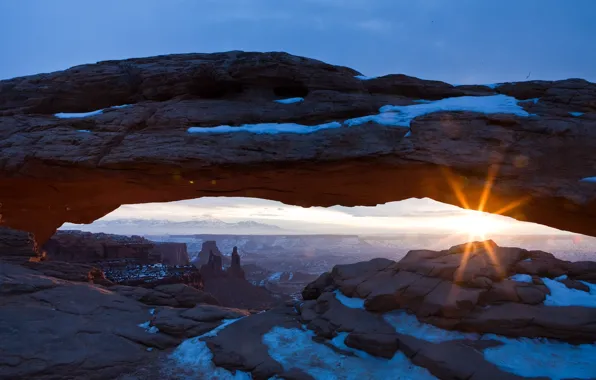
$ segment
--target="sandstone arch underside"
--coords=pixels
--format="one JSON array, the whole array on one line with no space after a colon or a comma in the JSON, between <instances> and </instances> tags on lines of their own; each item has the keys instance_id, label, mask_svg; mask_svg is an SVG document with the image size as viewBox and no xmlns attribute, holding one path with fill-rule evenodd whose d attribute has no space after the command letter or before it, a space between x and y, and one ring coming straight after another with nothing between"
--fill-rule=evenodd
<instances>
[{"instance_id":1,"label":"sandstone arch underside","mask_svg":"<svg viewBox=\"0 0 596 380\"><path fill-rule=\"evenodd\" d=\"M579 79L549 82L535 81L486 86L457 86L400 75L368 79L351 69L283 53L230 52L213 54L188 54L104 62L76 67L63 71L0 81L0 212L3 225L32 232L43 242L64 222L90 223L124 204L169 201L209 196L239 196L267 198L301 206L368 205L425 196L462 207L462 193L471 209L485 203L484 210L596 237L596 183L589 179L596 176L596 85ZM512 96L520 112L484 112L475 108L415 114L409 126L391 119L423 105L455 97L498 97L510 101ZM291 123L284 132L274 125L254 131L188 133L191 127L235 126L260 123ZM380 114L380 106L398 106L396 112L353 122L354 118ZM489 172L494 178L488 198L485 193ZM316 126L321 130L307 134L304 126ZM285 98L301 98L286 104L274 101ZM97 110L94 114L72 115Z\"/></svg>"}]
</instances>

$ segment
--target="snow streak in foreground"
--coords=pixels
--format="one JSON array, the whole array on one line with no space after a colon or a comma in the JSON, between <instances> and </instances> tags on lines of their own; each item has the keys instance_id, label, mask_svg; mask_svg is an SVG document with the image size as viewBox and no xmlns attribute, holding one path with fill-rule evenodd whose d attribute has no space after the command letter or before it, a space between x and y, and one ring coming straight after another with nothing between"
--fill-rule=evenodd
<instances>
[{"instance_id":1,"label":"snow streak in foreground","mask_svg":"<svg viewBox=\"0 0 596 380\"><path fill-rule=\"evenodd\" d=\"M596 377L596 366L592 360L596 355L596 344L571 345L567 343L541 338L536 339L524 338L514 339L487 333L483 335L444 330L428 324L420 323L415 316L402 311L396 311L385 314L384 318L389 323L400 333L435 343L462 339L479 340L496 340L502 342L501 346L485 349L483 353L486 360L496 365L502 370L521 376L532 377L547 377L553 379L575 378L580 379L590 379ZM336 291L336 298L346 306L354 308L361 308L357 298L350 298ZM596 299L596 285L590 284L590 293L581 292ZM563 285L553 280L549 280L558 284ZM562 295L552 295L557 298ZM552 289L546 281L547 286Z\"/></svg>"}]
</instances>

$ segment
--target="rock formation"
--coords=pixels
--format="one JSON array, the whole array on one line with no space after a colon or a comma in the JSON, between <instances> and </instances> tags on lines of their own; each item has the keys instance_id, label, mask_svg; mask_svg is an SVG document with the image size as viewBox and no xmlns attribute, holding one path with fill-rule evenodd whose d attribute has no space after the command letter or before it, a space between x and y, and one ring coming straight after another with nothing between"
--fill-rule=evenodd
<instances>
[{"instance_id":1,"label":"rock formation","mask_svg":"<svg viewBox=\"0 0 596 380\"><path fill-rule=\"evenodd\" d=\"M0 227L0 259L7 261L24 262L33 260L37 260L41 258L41 254L34 237L31 233L11 229L4 227Z\"/></svg>"},{"instance_id":2,"label":"rock formation","mask_svg":"<svg viewBox=\"0 0 596 380\"><path fill-rule=\"evenodd\" d=\"M487 211L588 235L596 235L596 184L586 178L596 177L596 85L580 79L510 83L494 86L458 86L399 75L362 80L356 70L282 53L233 52L209 54L186 54L103 62L75 67L64 71L0 81L0 174L1 224L33 233L43 244L63 222L90 223L124 204L170 201L208 196L241 196L271 199L302 206L370 205L416 197L429 197L438 201ZM379 118L370 117L353 123L347 119L378 114L382 105L407 106L449 97L510 95L527 114L438 111L414 118L409 129L386 125L396 116L386 109ZM298 123L307 126L338 122L313 133L204 132L209 127L264 123ZM305 101L295 104L280 104L273 100L301 96ZM485 201L484 187L491 187L490 197ZM189 127L205 128L197 133L189 133ZM84 115L59 115L63 113L91 113Z\"/></svg>"},{"instance_id":3,"label":"rock formation","mask_svg":"<svg viewBox=\"0 0 596 380\"><path fill-rule=\"evenodd\" d=\"M324 335L332 333L337 325L333 320L319 314L327 308L317 306L335 297L332 292L339 291L345 296L363 299L363 309L377 314L401 309L413 314L421 321L446 329L478 333L491 333L516 337L540 337L558 339L574 343L596 342L596 329L593 324L596 319L596 308L573 303L565 289L579 290L586 297L590 296L590 290L587 284L578 280L578 276L585 278L594 278L596 268L593 262L565 262L546 252L500 247L491 241L466 244L442 251L415 250L410 252L399 262L383 259L374 259L370 261L347 265L338 265L305 288L302 296L306 301L302 309L312 328Z\"/></svg>"},{"instance_id":4,"label":"rock formation","mask_svg":"<svg viewBox=\"0 0 596 380\"><path fill-rule=\"evenodd\" d=\"M200 271L202 277L204 281L204 290L214 296L223 306L259 310L268 309L278 304L288 297L276 296L266 289L252 284L246 280L243 269L240 264L240 258L236 247L233 249L231 265L225 270L223 269L222 256L216 254L211 250L209 254L209 259L207 263L201 266ZM203 247L217 247L214 242L204 242Z\"/></svg>"},{"instance_id":5,"label":"rock formation","mask_svg":"<svg viewBox=\"0 0 596 380\"><path fill-rule=\"evenodd\" d=\"M231 257L231 263L230 267L226 270L226 273L228 277L233 277L238 278L245 279L245 273L243 269L242 268L240 261L240 256L238 253L237 247L234 247L233 250Z\"/></svg>"},{"instance_id":6,"label":"rock formation","mask_svg":"<svg viewBox=\"0 0 596 380\"><path fill-rule=\"evenodd\" d=\"M157 242L151 241L139 236L129 236L100 233L94 233L79 231L66 231L60 230L41 247L47 260L58 261L89 263L105 261L113 261L123 259L132 259L138 264L153 264L160 263L171 266L182 265L189 265L189 259L185 243Z\"/></svg>"},{"instance_id":7,"label":"rock formation","mask_svg":"<svg viewBox=\"0 0 596 380\"><path fill-rule=\"evenodd\" d=\"M59 231L42 246L48 260L72 262L96 262L106 260L133 259L140 263L147 264L160 262L161 258L161 252L154 253L154 243L148 240L138 236L127 236L99 233L94 233L79 231Z\"/></svg>"},{"instance_id":8,"label":"rock formation","mask_svg":"<svg viewBox=\"0 0 596 380\"><path fill-rule=\"evenodd\" d=\"M159 242L153 242L154 246L152 251L152 255L159 255L161 264L162 263L165 265L174 266L189 265L190 261L189 256L187 251L187 247L185 243Z\"/></svg>"},{"instance_id":9,"label":"rock formation","mask_svg":"<svg viewBox=\"0 0 596 380\"><path fill-rule=\"evenodd\" d=\"M220 255L215 254L211 250L207 264L201 266L200 270L201 274L205 279L212 278L224 277L225 273L223 269L222 259Z\"/></svg>"},{"instance_id":10,"label":"rock formation","mask_svg":"<svg viewBox=\"0 0 596 380\"><path fill-rule=\"evenodd\" d=\"M204 265L208 263L211 258L211 254L219 256L223 256L217 245L216 241L210 240L203 242L201 246L201 250L200 251L193 261L193 264L199 268Z\"/></svg>"}]
</instances>

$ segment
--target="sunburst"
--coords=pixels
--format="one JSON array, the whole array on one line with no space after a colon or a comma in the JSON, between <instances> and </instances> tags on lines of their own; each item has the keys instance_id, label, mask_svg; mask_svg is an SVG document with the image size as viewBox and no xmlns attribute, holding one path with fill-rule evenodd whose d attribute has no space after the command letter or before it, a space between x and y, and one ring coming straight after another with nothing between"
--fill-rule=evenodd
<instances>
[{"instance_id":1,"label":"sunburst","mask_svg":"<svg viewBox=\"0 0 596 380\"><path fill-rule=\"evenodd\" d=\"M493 222L489 216L481 214L475 214L469 216L464 222L462 226L462 232L468 234L468 241L464 249L462 260L455 276L455 281L461 281L471 254L472 254L472 246L471 242L478 240L482 241L489 259L499 275L503 275L503 271L493 247L486 240L488 234L496 230ZM462 208L475 211L484 212L489 201L494 182L498 173L499 165L490 165L487 176L476 208L471 207L470 202L467 198L462 187L455 177L450 171L443 169L446 180ZM509 203L491 214L501 215L511 211L527 202L531 198L525 197Z\"/></svg>"}]
</instances>

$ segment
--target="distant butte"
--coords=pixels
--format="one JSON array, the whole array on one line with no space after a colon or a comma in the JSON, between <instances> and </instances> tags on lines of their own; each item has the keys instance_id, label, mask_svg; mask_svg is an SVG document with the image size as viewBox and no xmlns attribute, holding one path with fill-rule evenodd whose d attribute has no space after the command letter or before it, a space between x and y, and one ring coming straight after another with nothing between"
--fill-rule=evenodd
<instances>
[{"instance_id":1,"label":"distant butte","mask_svg":"<svg viewBox=\"0 0 596 380\"><path fill-rule=\"evenodd\" d=\"M236 196L265 198L302 206L371 205L415 197L428 197L445 203L475 208L485 202L484 210L596 237L596 182L582 179L596 177L596 84L579 79L459 86L400 75L361 79L359 71L285 53L258 53L234 51L225 53L172 55L81 65L64 71L0 81L0 206L1 224L33 233L41 245L65 222L90 223L124 204L171 201L209 196ZM506 107L499 113L456 111L434 112L412 118L410 128L394 125L401 114L395 110L355 123L348 119L378 115L382 106L418 106L400 109L409 112L437 100L461 96L488 97L497 95L521 111L517 113ZM263 123L294 123L281 126L259 126L251 132L234 132L236 126ZM189 128L226 126L231 132L188 133ZM495 175L487 202L482 201L488 173ZM274 100L303 98L280 103ZM315 133L307 127L320 125Z\"/></svg>"}]
</instances>

